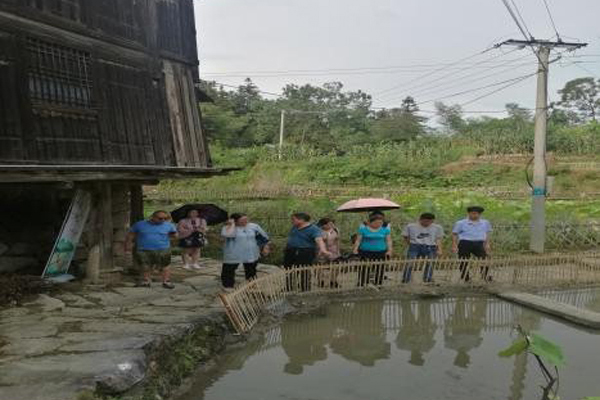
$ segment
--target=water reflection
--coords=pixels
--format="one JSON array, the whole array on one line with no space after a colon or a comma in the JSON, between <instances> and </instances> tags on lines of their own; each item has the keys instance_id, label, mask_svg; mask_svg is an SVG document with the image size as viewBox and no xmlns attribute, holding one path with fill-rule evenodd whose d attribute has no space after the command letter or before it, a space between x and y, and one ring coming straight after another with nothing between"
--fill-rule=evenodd
<instances>
[{"instance_id":1,"label":"water reflection","mask_svg":"<svg viewBox=\"0 0 600 400\"><path fill-rule=\"evenodd\" d=\"M438 326L433 318L432 309L437 304L433 301L426 301L414 303L408 300L402 300L399 305L401 317L401 324L396 339L396 345L398 349L410 352L410 356L409 363L416 366L423 366L425 363L424 355L433 349L436 343L435 336Z\"/></svg>"},{"instance_id":2,"label":"water reflection","mask_svg":"<svg viewBox=\"0 0 600 400\"><path fill-rule=\"evenodd\" d=\"M383 302L363 302L361 303L351 303L339 306L343 309L335 313L342 318L337 321L335 335L331 338L330 345L332 352L341 356L346 360L356 362L363 366L374 366L377 361L390 358L391 346L386 339L386 327L382 318Z\"/></svg>"},{"instance_id":3,"label":"water reflection","mask_svg":"<svg viewBox=\"0 0 600 400\"><path fill-rule=\"evenodd\" d=\"M456 351L456 355L454 359L454 365L461 368L467 368L470 363L469 351L478 348L483 342L482 331L486 324L487 298L480 299L477 301L468 301L464 298L460 298L456 301L454 311L445 324L444 333L444 344L446 348Z\"/></svg>"},{"instance_id":4,"label":"water reflection","mask_svg":"<svg viewBox=\"0 0 600 400\"><path fill-rule=\"evenodd\" d=\"M524 354L509 360L498 359L497 352L509 343L514 326L518 323L528 330L552 329L562 333L561 340L569 342L579 351L578 344L595 339L592 335L546 319L541 315L491 297L477 296L439 299L373 301L334 303L329 305L325 316L291 318L248 346L224 356L210 375L199 377L196 389L180 400L209 400L234 399L270 400L283 399L346 400L361 399L386 400L397 399L399 387L415 395L409 398L424 399L444 398L451 399L485 399L519 400L539 397L537 369ZM587 384L580 372L569 379L577 384L575 393ZM594 362L600 355L600 351L595 351Z\"/></svg>"}]
</instances>

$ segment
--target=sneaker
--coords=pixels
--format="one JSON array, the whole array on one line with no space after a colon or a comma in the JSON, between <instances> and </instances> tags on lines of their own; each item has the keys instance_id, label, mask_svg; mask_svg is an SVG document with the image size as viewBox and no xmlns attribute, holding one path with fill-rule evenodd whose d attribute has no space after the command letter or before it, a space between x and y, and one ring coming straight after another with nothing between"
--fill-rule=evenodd
<instances>
[{"instance_id":1,"label":"sneaker","mask_svg":"<svg viewBox=\"0 0 600 400\"><path fill-rule=\"evenodd\" d=\"M194 266L189 264L185 264L182 268L188 271L192 271L194 267Z\"/></svg>"},{"instance_id":2,"label":"sneaker","mask_svg":"<svg viewBox=\"0 0 600 400\"><path fill-rule=\"evenodd\" d=\"M191 268L195 270L200 270L203 268L198 264L194 264L190 266L192 267Z\"/></svg>"},{"instance_id":3,"label":"sneaker","mask_svg":"<svg viewBox=\"0 0 600 400\"><path fill-rule=\"evenodd\" d=\"M169 281L166 281L162 283L163 288L168 289L174 289L175 287L175 285Z\"/></svg>"},{"instance_id":4,"label":"sneaker","mask_svg":"<svg viewBox=\"0 0 600 400\"><path fill-rule=\"evenodd\" d=\"M144 287L148 288L151 287L151 281L147 280L141 280L143 281L138 281L135 285L135 287Z\"/></svg>"}]
</instances>

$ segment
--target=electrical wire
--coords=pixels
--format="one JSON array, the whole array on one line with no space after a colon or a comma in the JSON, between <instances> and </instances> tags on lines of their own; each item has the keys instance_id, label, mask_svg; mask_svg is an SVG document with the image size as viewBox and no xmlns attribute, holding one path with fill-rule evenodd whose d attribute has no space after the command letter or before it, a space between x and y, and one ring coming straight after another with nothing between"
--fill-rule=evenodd
<instances>
[{"instance_id":1,"label":"electrical wire","mask_svg":"<svg viewBox=\"0 0 600 400\"><path fill-rule=\"evenodd\" d=\"M519 8L515 2L515 0L510 0L513 6L515 11L521 22L530 39L533 39L533 36L526 23L521 13Z\"/></svg>"},{"instance_id":2,"label":"electrical wire","mask_svg":"<svg viewBox=\"0 0 600 400\"><path fill-rule=\"evenodd\" d=\"M373 97L382 100L392 95L388 93L396 92L398 88L401 89L402 97L407 94L411 91L415 89L419 89L440 81L446 78L453 76L456 72L449 72L451 73L444 74L430 81L414 85L409 85L403 88L401 84L378 93L373 94ZM512 53L519 50L515 48L508 52L499 54L487 59L477 62L472 66L477 66L491 61L502 57ZM425 78L447 69L443 68L442 69L438 69L430 73L428 73L416 78L413 82L417 82ZM398 96L398 92L392 96ZM455 63L458 64L459 62Z\"/></svg>"},{"instance_id":3,"label":"electrical wire","mask_svg":"<svg viewBox=\"0 0 600 400\"><path fill-rule=\"evenodd\" d=\"M443 63L417 64L410 64L393 66L379 67L336 68L314 69L282 70L259 70L216 72L204 72L203 75L208 76L222 77L239 76L239 75L246 76L251 75L265 77L285 75L290 75L295 76L309 74L350 73L367 73L382 72L409 71L409 72L416 71L420 72L431 67L431 69L450 66L454 63L448 62ZM474 66L483 65L492 61L487 61L484 63L468 63ZM507 62L517 62L522 58L507 60ZM457 67L458 70L464 67Z\"/></svg>"},{"instance_id":4,"label":"electrical wire","mask_svg":"<svg viewBox=\"0 0 600 400\"><path fill-rule=\"evenodd\" d=\"M497 47L493 46L495 47L490 47L484 50L458 60L440 68L434 70L421 75L415 78L412 82L417 82L436 74L439 72L446 70L446 68L460 64L472 59L480 56L487 53ZM400 84L373 94L373 98L374 97L380 96L394 91L403 87L404 83Z\"/></svg>"},{"instance_id":5,"label":"electrical wire","mask_svg":"<svg viewBox=\"0 0 600 400\"><path fill-rule=\"evenodd\" d=\"M501 70L487 75L479 76L481 73L472 73L458 78L454 78L452 81L443 83L439 85L430 86L416 91L411 91L410 95L413 97L430 94L435 91L442 90L446 90L485 80L492 77L496 77L507 72L511 72L519 68L532 66L530 62L513 65L513 64L502 63L487 70L492 70L501 69ZM393 98L395 99L388 100L388 102L398 101L401 98ZM527 54L524 58L531 56ZM504 68L508 65L511 65L507 68ZM465 83L464 81L470 81Z\"/></svg>"},{"instance_id":6,"label":"electrical wire","mask_svg":"<svg viewBox=\"0 0 600 400\"><path fill-rule=\"evenodd\" d=\"M506 80L467 90L455 93L441 97L417 103L417 105L420 105L439 101L460 96L467 94L477 92L489 88L500 86L509 83L504 88L508 87L515 83L517 83L537 74L537 72L534 73ZM467 103L470 104L471 102Z\"/></svg>"},{"instance_id":7,"label":"electrical wire","mask_svg":"<svg viewBox=\"0 0 600 400\"><path fill-rule=\"evenodd\" d=\"M538 74L538 72L530 74L514 79L506 85L492 91L483 95L477 97L467 102L461 104L461 107L468 105L497 93L504 90L508 88L516 85L528 79L529 78Z\"/></svg>"},{"instance_id":8,"label":"electrical wire","mask_svg":"<svg viewBox=\"0 0 600 400\"><path fill-rule=\"evenodd\" d=\"M562 41L561 37L559 33L554 19L549 6L548 0L542 0L543 2L548 15L552 26L556 34L557 39L559 42Z\"/></svg>"},{"instance_id":9,"label":"electrical wire","mask_svg":"<svg viewBox=\"0 0 600 400\"><path fill-rule=\"evenodd\" d=\"M528 31L526 31L519 20L518 16L515 13L508 2L508 0L501 0L507 9L510 15L523 35L526 40L531 40L531 35L528 35Z\"/></svg>"},{"instance_id":10,"label":"electrical wire","mask_svg":"<svg viewBox=\"0 0 600 400\"><path fill-rule=\"evenodd\" d=\"M599 79L600 79L600 75L597 73L579 64L581 63L577 62L570 61L568 65L572 65L577 67L586 72Z\"/></svg>"},{"instance_id":11,"label":"electrical wire","mask_svg":"<svg viewBox=\"0 0 600 400\"><path fill-rule=\"evenodd\" d=\"M475 98L465 103L460 104L461 107L468 105L497 93L510 87L518 84L526 80L531 77L539 74L539 70L534 73L530 74L514 79L513 82L506 85L498 89L496 89L488 93L481 96ZM560 60L562 58L558 57L551 61L547 64L552 64Z\"/></svg>"}]
</instances>

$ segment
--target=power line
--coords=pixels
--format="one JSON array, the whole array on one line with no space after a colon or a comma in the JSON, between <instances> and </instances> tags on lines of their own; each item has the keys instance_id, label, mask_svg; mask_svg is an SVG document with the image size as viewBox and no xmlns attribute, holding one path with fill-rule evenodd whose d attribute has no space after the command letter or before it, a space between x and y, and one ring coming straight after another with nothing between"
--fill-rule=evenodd
<instances>
[{"instance_id":1,"label":"power line","mask_svg":"<svg viewBox=\"0 0 600 400\"><path fill-rule=\"evenodd\" d=\"M467 102L460 104L461 107L463 107L471 104L475 102L483 99L493 95L508 88L516 85L528 79L529 78L538 74L538 72L535 72L535 73L527 75L517 79L510 83L483 95L477 97Z\"/></svg>"},{"instance_id":2,"label":"power line","mask_svg":"<svg viewBox=\"0 0 600 400\"><path fill-rule=\"evenodd\" d=\"M511 7L507 0L501 0L507 9L510 15L513 19L518 28L519 29L526 40L530 40L531 39L531 35L529 35L519 20L519 19Z\"/></svg>"},{"instance_id":3,"label":"power line","mask_svg":"<svg viewBox=\"0 0 600 400\"><path fill-rule=\"evenodd\" d=\"M515 2L514 0L510 0L523 26L529 37L529 39L533 38L533 36L530 31L521 13L519 8Z\"/></svg>"},{"instance_id":4,"label":"power line","mask_svg":"<svg viewBox=\"0 0 600 400\"><path fill-rule=\"evenodd\" d=\"M245 76L250 75L261 75L273 76L293 74L310 74L333 73L362 72L375 72L380 71L387 72L391 72L399 70L416 71L423 71L423 69L433 68L448 67L456 63L446 62L422 64L410 64L393 66L377 67L338 68L312 69L284 70L258 70L215 72L202 72L206 76L220 76L224 77L241 75ZM492 61L486 60L485 62L475 63L468 63L474 66L483 65ZM506 61L510 62L515 62L520 60L520 58L509 60ZM463 63L465 66L467 63Z\"/></svg>"},{"instance_id":5,"label":"power line","mask_svg":"<svg viewBox=\"0 0 600 400\"><path fill-rule=\"evenodd\" d=\"M548 15L552 26L556 34L557 40L561 41L561 37L559 33L554 19L549 6L548 0L542 0L543 2Z\"/></svg>"},{"instance_id":6,"label":"power line","mask_svg":"<svg viewBox=\"0 0 600 400\"><path fill-rule=\"evenodd\" d=\"M427 86L433 83L438 82L455 74L455 72L449 72L451 73L444 74L430 81L414 85L410 85L403 88L401 84L394 87L375 94L373 95L374 97L385 93L396 92L398 88L399 90L401 87L403 91L401 92L404 96L409 91ZM516 48L510 51L505 53L501 53L490 58L476 63L473 65L475 66L490 62L492 60L499 58L516 51ZM434 75L439 72L446 70L446 68L441 68L429 73L422 75L414 80L413 82L417 82L427 77ZM380 97L380 99L391 96L388 94ZM489 49L484 52L490 51ZM461 62L457 62L457 64Z\"/></svg>"},{"instance_id":7,"label":"power line","mask_svg":"<svg viewBox=\"0 0 600 400\"><path fill-rule=\"evenodd\" d=\"M436 74L439 72L446 70L446 68L462 63L469 60L480 56L494 49L496 47L491 47L484 50L471 55L460 59L450 64L421 75L414 79L413 82L417 82L422 80L428 77ZM387 93L392 92L403 87L404 83L397 85L379 92L373 93L373 97L383 95Z\"/></svg>"},{"instance_id":8,"label":"power line","mask_svg":"<svg viewBox=\"0 0 600 400\"><path fill-rule=\"evenodd\" d=\"M537 72L523 76L502 81L472 89L467 90L451 94L446 96L417 103L417 105L420 105L443 100L450 98L456 97L475 92L483 90L489 88L494 87L508 83L512 83L521 81L537 74ZM507 85L507 87L511 85Z\"/></svg>"},{"instance_id":9,"label":"power line","mask_svg":"<svg viewBox=\"0 0 600 400\"><path fill-rule=\"evenodd\" d=\"M600 79L600 77L597 73L592 71L587 68L582 66L579 62L576 62L570 61L569 64L575 66L597 78Z\"/></svg>"},{"instance_id":10,"label":"power line","mask_svg":"<svg viewBox=\"0 0 600 400\"><path fill-rule=\"evenodd\" d=\"M532 65L529 63L525 63L510 65L508 68L504 68L510 63L503 63L487 69L488 70L495 70L503 68L502 70L479 77L480 73L470 74L454 79L450 82L446 82L439 85L427 86L415 92L411 91L410 96L415 97L420 96L425 94L429 94L442 88L442 90L446 90L462 86L466 84L482 81L492 77L496 77L507 72L511 72L516 69ZM387 101L396 101L401 98L395 98ZM522 58L530 57L529 54ZM465 83L465 80L470 81Z\"/></svg>"}]
</instances>

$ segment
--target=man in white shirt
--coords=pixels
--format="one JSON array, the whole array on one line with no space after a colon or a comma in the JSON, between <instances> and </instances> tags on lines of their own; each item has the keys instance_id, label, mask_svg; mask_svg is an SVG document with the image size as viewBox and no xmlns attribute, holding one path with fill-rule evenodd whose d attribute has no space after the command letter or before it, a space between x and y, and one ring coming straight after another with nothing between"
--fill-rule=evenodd
<instances>
[{"instance_id":1,"label":"man in white shirt","mask_svg":"<svg viewBox=\"0 0 600 400\"><path fill-rule=\"evenodd\" d=\"M468 217L455 223L452 233L453 242L452 251L457 254L460 259L468 259L473 256L482 259L487 257L491 251L490 240L490 235L492 231L492 227L489 221L481 218L481 214L484 212L484 208L479 206L472 206L467 209ZM468 268L468 261L460 264L461 278L468 282L470 279ZM482 268L482 276L484 280L492 280L488 276L488 266L484 269Z\"/></svg>"},{"instance_id":2,"label":"man in white shirt","mask_svg":"<svg viewBox=\"0 0 600 400\"><path fill-rule=\"evenodd\" d=\"M435 259L443 254L442 241L444 234L442 226L434 223L435 219L435 215L431 213L423 213L420 217L418 222L409 224L404 228L402 235L408 246L407 259L417 259L421 258L430 259ZM427 264L425 268L423 278L424 282L432 282L433 269L431 264ZM403 282L407 283L411 281L412 266L407 266L404 271L403 276Z\"/></svg>"}]
</instances>

